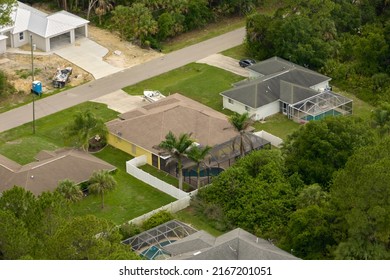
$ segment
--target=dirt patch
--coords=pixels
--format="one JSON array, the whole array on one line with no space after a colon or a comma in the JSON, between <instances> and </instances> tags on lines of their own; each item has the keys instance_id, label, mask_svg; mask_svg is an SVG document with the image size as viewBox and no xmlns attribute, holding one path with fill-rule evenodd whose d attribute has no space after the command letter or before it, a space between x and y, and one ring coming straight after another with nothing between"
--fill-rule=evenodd
<instances>
[{"instance_id":1,"label":"dirt patch","mask_svg":"<svg viewBox=\"0 0 390 280\"><path fill-rule=\"evenodd\" d=\"M38 80L42 82L44 93L49 93L54 89L52 85L52 79L58 68L63 68L69 66L73 68L73 72L68 85L75 86L94 79L91 75L82 69L54 54L46 55L34 54L34 80ZM31 72L32 74L31 55L23 54L6 53L0 56L2 63L1 62L0 67L7 75L7 77L10 82L18 91L23 92L27 95L30 93L32 79ZM19 94L20 98L23 98L23 94Z\"/></svg>"},{"instance_id":2,"label":"dirt patch","mask_svg":"<svg viewBox=\"0 0 390 280\"><path fill-rule=\"evenodd\" d=\"M107 48L110 52L103 58L106 62L114 66L122 68L128 68L147 61L162 55L163 54L150 49L143 49L128 42L123 41L114 33L90 25L88 28L89 32L89 38ZM23 51L27 54L7 53L0 55L0 69L5 72L11 84L17 89L18 93L13 96L9 96L8 100L2 100L0 106L6 106L25 102L27 97L30 93L32 79L31 74L31 55L29 54L30 44L21 47L19 50ZM44 94L51 93L54 89L52 85L52 79L58 68L72 67L73 71L68 84L72 86L76 86L94 79L92 75L79 67L60 57L54 54L46 55L41 55L37 50L34 54L34 79L42 82Z\"/></svg>"},{"instance_id":3,"label":"dirt patch","mask_svg":"<svg viewBox=\"0 0 390 280\"><path fill-rule=\"evenodd\" d=\"M109 50L108 54L103 59L108 63L114 66L122 68L128 68L153 59L162 55L161 53L151 49L144 49L137 46L129 42L121 40L119 36L107 30L101 29L91 25L88 27L89 33L89 38L96 42L105 47Z\"/></svg>"}]
</instances>

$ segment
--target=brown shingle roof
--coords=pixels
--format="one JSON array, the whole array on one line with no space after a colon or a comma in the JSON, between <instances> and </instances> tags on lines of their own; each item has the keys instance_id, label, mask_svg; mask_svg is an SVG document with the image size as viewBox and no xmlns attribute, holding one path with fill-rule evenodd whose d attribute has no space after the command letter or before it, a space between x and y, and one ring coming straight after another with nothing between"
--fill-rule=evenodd
<instances>
[{"instance_id":1,"label":"brown shingle roof","mask_svg":"<svg viewBox=\"0 0 390 280\"><path fill-rule=\"evenodd\" d=\"M35 162L22 166L19 165L19 169L11 171L6 165L0 165L0 192L13 187L15 185L23 187L37 195L45 191L52 191L57 187L58 181L65 179L70 179L76 183L80 183L88 180L94 171L99 170L114 170L115 166L107 163L85 152L76 150L60 150L56 152L48 152L40 153L40 161ZM47 157L52 153L53 157ZM0 157L4 161L4 156Z\"/></svg>"},{"instance_id":2,"label":"brown shingle roof","mask_svg":"<svg viewBox=\"0 0 390 280\"><path fill-rule=\"evenodd\" d=\"M145 106L137 110L137 114L132 113L133 111L124 114L121 118L127 118L119 122L118 120L107 123L107 126L110 132L126 140L157 154L159 151L153 148L165 139L166 134L171 131L176 135L183 133L192 133L191 137L195 139L199 144L213 146L225 142L237 135L228 121L225 115L195 101L179 94L173 94L162 100ZM139 114L141 112L145 114Z\"/></svg>"}]
</instances>

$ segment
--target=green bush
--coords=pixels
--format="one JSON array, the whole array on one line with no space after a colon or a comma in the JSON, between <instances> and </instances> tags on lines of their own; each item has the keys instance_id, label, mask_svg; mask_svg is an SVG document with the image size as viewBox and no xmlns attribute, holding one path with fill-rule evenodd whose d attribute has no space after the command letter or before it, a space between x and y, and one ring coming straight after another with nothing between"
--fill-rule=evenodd
<instances>
[{"instance_id":1,"label":"green bush","mask_svg":"<svg viewBox=\"0 0 390 280\"><path fill-rule=\"evenodd\" d=\"M161 211L153 215L142 224L142 228L143 230L147 230L162 224L171 220L174 219L173 215L170 213L166 211Z\"/></svg>"},{"instance_id":2,"label":"green bush","mask_svg":"<svg viewBox=\"0 0 390 280\"><path fill-rule=\"evenodd\" d=\"M123 239L125 239L129 238L138 234L142 231L140 227L132 223L128 223L121 225L119 229L120 234L121 234Z\"/></svg>"}]
</instances>

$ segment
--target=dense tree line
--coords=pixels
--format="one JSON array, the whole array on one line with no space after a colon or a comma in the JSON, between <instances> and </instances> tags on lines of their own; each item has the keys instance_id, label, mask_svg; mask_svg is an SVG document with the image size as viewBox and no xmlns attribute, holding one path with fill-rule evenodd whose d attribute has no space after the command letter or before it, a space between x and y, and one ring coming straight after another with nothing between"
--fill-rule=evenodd
<instances>
[{"instance_id":1,"label":"dense tree line","mask_svg":"<svg viewBox=\"0 0 390 280\"><path fill-rule=\"evenodd\" d=\"M209 187L201 189L194 203L196 209L207 216L218 229L225 230L237 227L241 227L273 242L287 251L305 259L390 259L390 205L389 201L390 187L389 183L390 139L388 135L382 136L380 127L373 129L369 123L350 117L330 117L323 120L311 122L301 128L288 139L282 150L268 150L254 151L218 176ZM378 113L373 112L373 121Z\"/></svg>"},{"instance_id":2,"label":"dense tree line","mask_svg":"<svg viewBox=\"0 0 390 280\"><path fill-rule=\"evenodd\" d=\"M218 20L219 18L234 15L246 15L263 2L259 0L154 0L59 0L55 1L49 0L27 0L31 4L45 2L57 9L63 9L80 14L99 25L110 28L114 31L118 31L121 37L144 46L151 46L155 48L159 47L160 42L187 31L203 27L209 23Z\"/></svg>"},{"instance_id":3,"label":"dense tree line","mask_svg":"<svg viewBox=\"0 0 390 280\"><path fill-rule=\"evenodd\" d=\"M379 101L390 101L390 53L389 49L390 37L390 23L389 19L390 11L389 1L383 0L370 1L366 0L359 1L339 0L286 0L283 7L277 10L273 16L256 13L251 14L247 20L247 35L246 42L248 53L259 59L264 59L276 55L291 61L322 72L332 78L336 84L355 94L359 97L374 104Z\"/></svg>"},{"instance_id":4,"label":"dense tree line","mask_svg":"<svg viewBox=\"0 0 390 280\"><path fill-rule=\"evenodd\" d=\"M45 192L36 198L31 192L19 187L15 187L3 192L0 198L0 259L80 259L138 259L137 255L120 243L122 236L116 226L110 222L93 216L73 217L70 212L69 203L59 192Z\"/></svg>"}]
</instances>

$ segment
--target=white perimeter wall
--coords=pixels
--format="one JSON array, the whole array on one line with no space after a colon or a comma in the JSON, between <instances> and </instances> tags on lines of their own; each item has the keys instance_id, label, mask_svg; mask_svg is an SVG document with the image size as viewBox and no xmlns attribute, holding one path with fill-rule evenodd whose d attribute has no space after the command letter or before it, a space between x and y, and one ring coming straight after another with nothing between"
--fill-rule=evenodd
<instances>
[{"instance_id":1,"label":"white perimeter wall","mask_svg":"<svg viewBox=\"0 0 390 280\"><path fill-rule=\"evenodd\" d=\"M189 196L189 194L163 181L138 168L138 167L146 164L147 163L145 154L126 162L126 170L129 174L142 181L163 192L177 199Z\"/></svg>"},{"instance_id":2,"label":"white perimeter wall","mask_svg":"<svg viewBox=\"0 0 390 280\"><path fill-rule=\"evenodd\" d=\"M146 164L146 157L147 156L143 155L126 162L126 171L133 176L142 181L161 191L166 193L178 199L178 200L161 207L145 214L127 222L127 223L132 224L140 225L146 220L155 214L161 211L167 211L173 213L177 212L188 207L190 204L191 199L194 194L196 196L197 190L190 193L186 193L171 185L166 183L155 177L149 174L137 167Z\"/></svg>"},{"instance_id":3,"label":"white perimeter wall","mask_svg":"<svg viewBox=\"0 0 390 280\"><path fill-rule=\"evenodd\" d=\"M270 142L273 146L278 147L279 147L283 144L283 140L280 138L263 130L261 131L255 132L254 134Z\"/></svg>"}]
</instances>

